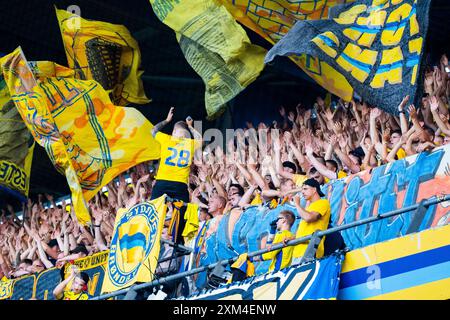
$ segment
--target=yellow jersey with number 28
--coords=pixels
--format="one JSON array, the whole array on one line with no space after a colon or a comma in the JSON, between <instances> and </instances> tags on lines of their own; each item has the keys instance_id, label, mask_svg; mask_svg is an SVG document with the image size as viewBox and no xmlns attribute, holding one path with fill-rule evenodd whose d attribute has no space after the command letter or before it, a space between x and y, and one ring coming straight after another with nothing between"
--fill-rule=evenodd
<instances>
[{"instance_id":1,"label":"yellow jersey with number 28","mask_svg":"<svg viewBox=\"0 0 450 320\"><path fill-rule=\"evenodd\" d=\"M165 134L161 132L156 132L155 139L161 144L161 156L158 171L156 176L156 180L163 180L179 182L188 184L190 168L194 155L194 150L198 147L200 142L196 140L187 138L176 138L170 135Z\"/></svg>"}]
</instances>

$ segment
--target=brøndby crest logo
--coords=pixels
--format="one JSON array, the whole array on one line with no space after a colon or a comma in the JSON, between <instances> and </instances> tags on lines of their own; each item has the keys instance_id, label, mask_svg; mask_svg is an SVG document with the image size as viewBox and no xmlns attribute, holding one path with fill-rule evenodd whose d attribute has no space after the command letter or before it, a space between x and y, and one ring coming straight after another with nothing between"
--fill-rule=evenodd
<instances>
[{"instance_id":1,"label":"br\u00f8ndby crest logo","mask_svg":"<svg viewBox=\"0 0 450 320\"><path fill-rule=\"evenodd\" d=\"M157 236L158 220L158 213L154 205L150 203L141 203L134 206L124 213L116 227L112 240L108 262L109 270L108 276L112 283L117 286L125 286L137 276L141 265L147 258L153 247Z\"/></svg>"}]
</instances>

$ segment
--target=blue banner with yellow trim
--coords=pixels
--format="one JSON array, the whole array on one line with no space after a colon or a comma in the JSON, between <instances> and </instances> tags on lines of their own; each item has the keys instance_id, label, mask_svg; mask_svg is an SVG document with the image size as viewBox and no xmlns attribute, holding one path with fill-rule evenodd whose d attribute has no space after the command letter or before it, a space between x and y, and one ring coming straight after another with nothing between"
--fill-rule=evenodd
<instances>
[{"instance_id":1,"label":"blue banner with yellow trim","mask_svg":"<svg viewBox=\"0 0 450 320\"><path fill-rule=\"evenodd\" d=\"M330 299L336 299L338 293L340 277L341 266L345 256L341 253L335 253L325 258L314 261L310 263L288 267L279 271L249 278L240 282L234 282L214 290L206 290L187 298L189 300L307 300Z\"/></svg>"},{"instance_id":2,"label":"blue banner with yellow trim","mask_svg":"<svg viewBox=\"0 0 450 320\"><path fill-rule=\"evenodd\" d=\"M316 60L314 79L327 90L348 101L356 94L368 103L391 113L397 113L397 106L404 96L416 97L417 83L428 24L429 0L361 0L353 3L335 7L329 15L333 18L314 21L298 21L290 31L269 51L264 62L268 63L278 56L297 56L306 54Z\"/></svg>"}]
</instances>

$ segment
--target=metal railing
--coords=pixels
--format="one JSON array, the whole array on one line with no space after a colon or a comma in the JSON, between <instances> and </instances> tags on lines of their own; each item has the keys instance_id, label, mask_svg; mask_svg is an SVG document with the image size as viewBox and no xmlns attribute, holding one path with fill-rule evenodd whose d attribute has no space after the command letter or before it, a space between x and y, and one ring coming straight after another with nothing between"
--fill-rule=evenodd
<instances>
[{"instance_id":1,"label":"metal railing","mask_svg":"<svg viewBox=\"0 0 450 320\"><path fill-rule=\"evenodd\" d=\"M324 231L317 231L310 235L289 241L285 244L281 243L272 245L271 249L263 249L248 253L248 257L258 256L265 253L283 248L287 246L291 246L310 241L303 257L300 263L308 262L314 259L316 248L322 237L330 234L363 225L408 212L415 211L414 217L411 222L410 227L406 233L407 234L415 232L414 226L418 225L429 207L445 201L450 201L450 194L443 196L439 196L432 199L425 199L418 203L411 206L395 210L387 213L379 214L375 216L343 225L331 228ZM110 293L94 297L90 300L99 300L106 299L125 294L131 290L135 291L164 284L168 282L186 277L205 271L214 269L218 265L225 266L231 264L237 260L238 256L220 261L215 263L172 275L149 282L136 285Z\"/></svg>"}]
</instances>

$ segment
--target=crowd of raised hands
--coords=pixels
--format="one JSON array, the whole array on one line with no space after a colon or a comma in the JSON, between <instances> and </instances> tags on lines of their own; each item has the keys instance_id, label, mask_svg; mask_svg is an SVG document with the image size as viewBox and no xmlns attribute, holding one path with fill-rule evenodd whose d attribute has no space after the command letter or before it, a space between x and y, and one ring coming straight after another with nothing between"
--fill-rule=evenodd
<instances>
[{"instance_id":1,"label":"crowd of raised hands","mask_svg":"<svg viewBox=\"0 0 450 320\"><path fill-rule=\"evenodd\" d=\"M189 187L192 202L207 210L211 197L219 195L227 201L223 213L237 207L244 208L250 205L264 205L276 199L298 202L293 196L306 178L313 178L323 183L397 160L450 143L449 105L450 87L447 56L443 55L439 66L426 70L424 82L424 95L419 106L414 106L407 95L397 107L398 114L393 115L360 101L332 103L319 96L314 106L297 105L296 109L288 112L282 107L279 112L283 120L269 125L261 123L255 126L247 121L247 128L237 131L236 139L229 140L225 147L209 145L194 160L191 171ZM79 225L71 204L56 205L51 195L41 196L35 204L29 200L23 209L25 219L18 219L10 206L7 210L9 218L4 210L0 218L0 277L16 277L56 266L60 267L69 261L108 249L113 231L116 213L119 208L128 208L150 197L156 169L151 170L148 162L130 169L127 174L131 182L126 182L124 174L106 186L106 192L100 192L88 204L92 220L91 227ZM238 184L244 192L235 192ZM47 199L46 209L43 203Z\"/></svg>"},{"instance_id":2,"label":"crowd of raised hands","mask_svg":"<svg viewBox=\"0 0 450 320\"><path fill-rule=\"evenodd\" d=\"M295 111L287 112L283 106L280 110L282 121L272 123L269 128L264 122L254 126L252 122L247 122L247 127L237 134L237 142L230 140L224 151L220 146L206 147L202 158L197 158L197 169L192 172L191 181L194 198L205 199L205 194L218 193L226 198L229 185L238 184L248 190L239 205L248 205L257 193L261 193L263 202L271 199L274 195L285 196L295 189L295 173L314 178L321 183L388 163L450 143L449 105L450 87L447 56L443 55L440 61L440 66L427 69L424 81L424 94L418 106L413 105L409 95L405 97L397 107L398 114L390 114L366 103L357 101L330 103L319 97L312 108L298 105Z\"/></svg>"},{"instance_id":3,"label":"crowd of raised hands","mask_svg":"<svg viewBox=\"0 0 450 320\"><path fill-rule=\"evenodd\" d=\"M78 222L72 205L62 200L61 204L57 205L52 195L39 195L38 200L35 204L29 198L27 204L23 204L23 215L19 220L11 205L1 212L0 221L0 277L14 278L54 267L61 267L66 263L108 249L114 228L116 213L119 208L127 208L149 197L151 191L150 174L148 164L140 164L129 171L127 181L125 174L119 176L118 181L111 182L88 203L92 223L88 226L84 226Z\"/></svg>"}]
</instances>

